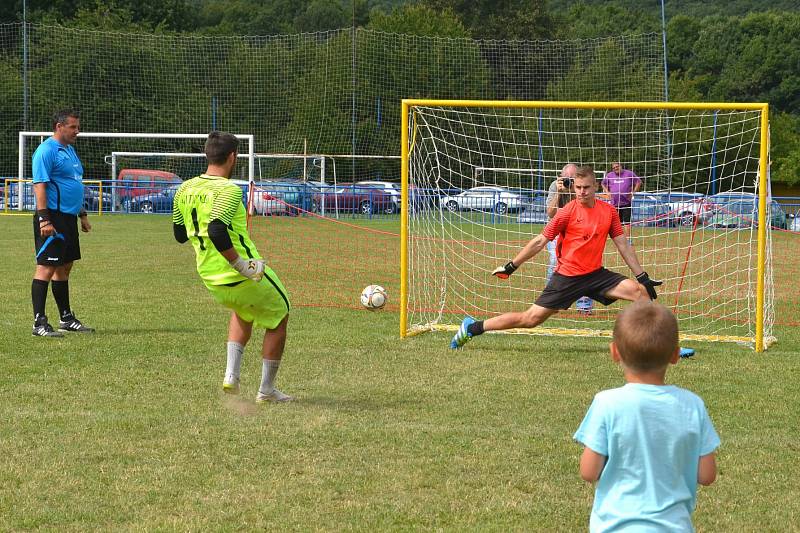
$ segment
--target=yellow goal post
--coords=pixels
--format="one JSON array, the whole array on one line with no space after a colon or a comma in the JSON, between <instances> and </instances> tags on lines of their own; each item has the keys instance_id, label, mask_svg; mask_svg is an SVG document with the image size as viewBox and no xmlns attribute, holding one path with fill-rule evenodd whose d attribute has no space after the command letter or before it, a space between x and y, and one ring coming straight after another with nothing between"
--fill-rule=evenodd
<instances>
[{"instance_id":1,"label":"yellow goal post","mask_svg":"<svg viewBox=\"0 0 800 533\"><path fill-rule=\"evenodd\" d=\"M404 99L401 104L401 171L402 193L400 260L400 336L405 337L427 331L455 331L464 315L485 317L530 307L547 280L547 257L537 257L504 283L490 276L491 269L512 257L547 222L536 217L537 209L555 176L550 170L569 162L593 165L596 170L607 170L613 160L632 170L643 180L643 220L631 223L629 235L640 260L653 277L665 280L658 298L678 315L682 339L741 343L761 352L775 340L771 333L774 317L769 216L769 128L767 103L517 101ZM609 336L620 303L607 307L595 305L590 317L568 311L557 314L543 327L506 333L583 336ZM689 194L699 210L691 226L678 226L672 197ZM748 198L754 207L751 213L731 213L718 197ZM607 247L603 265L629 275L613 247ZM472 194L497 195L485 205L467 197Z\"/></svg>"}]
</instances>

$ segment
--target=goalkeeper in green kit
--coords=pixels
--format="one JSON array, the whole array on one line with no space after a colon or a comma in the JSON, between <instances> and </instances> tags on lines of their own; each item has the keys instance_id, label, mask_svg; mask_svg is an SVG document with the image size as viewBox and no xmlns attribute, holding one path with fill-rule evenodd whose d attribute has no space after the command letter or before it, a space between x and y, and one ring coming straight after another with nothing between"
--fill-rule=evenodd
<instances>
[{"instance_id":1,"label":"goalkeeper in green kit","mask_svg":"<svg viewBox=\"0 0 800 533\"><path fill-rule=\"evenodd\" d=\"M242 359L244 348L251 337L253 325L266 328L262 348L263 363L261 384L256 399L256 403L292 401L292 397L281 392L274 385L286 341L288 314L290 307L286 291L278 277L264 262L247 232L247 215L242 199L242 189L228 180L237 162L239 140L230 133L212 131L204 145L208 166L206 173L186 181L178 189L173 202L173 226L175 238L179 243L191 242L196 254L198 274L216 301L232 310L228 331L227 354L227 366L222 389L227 393L238 394Z\"/></svg>"}]
</instances>

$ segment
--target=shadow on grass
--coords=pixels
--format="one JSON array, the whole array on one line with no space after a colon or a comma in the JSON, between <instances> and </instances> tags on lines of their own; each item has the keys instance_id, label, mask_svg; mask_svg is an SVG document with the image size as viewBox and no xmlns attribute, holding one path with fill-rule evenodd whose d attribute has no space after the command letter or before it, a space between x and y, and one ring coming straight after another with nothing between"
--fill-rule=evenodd
<instances>
[{"instance_id":1,"label":"shadow on grass","mask_svg":"<svg viewBox=\"0 0 800 533\"><path fill-rule=\"evenodd\" d=\"M370 398L341 396L337 397L295 395L295 399L288 403L278 403L256 404L253 397L245 395L225 395L222 399L223 404L234 413L243 416L253 416L266 409L287 407L291 406L323 408L343 412L355 412L374 411L378 412L393 408L404 407L410 404L419 402L406 399L402 399L386 401L376 401Z\"/></svg>"},{"instance_id":2,"label":"shadow on grass","mask_svg":"<svg viewBox=\"0 0 800 533\"><path fill-rule=\"evenodd\" d=\"M118 327L109 329L103 328L98 329L93 335L124 335L147 334L167 334L171 333L180 334L186 333L193 334L207 331L206 329L201 327L154 327L150 328L132 327Z\"/></svg>"}]
</instances>

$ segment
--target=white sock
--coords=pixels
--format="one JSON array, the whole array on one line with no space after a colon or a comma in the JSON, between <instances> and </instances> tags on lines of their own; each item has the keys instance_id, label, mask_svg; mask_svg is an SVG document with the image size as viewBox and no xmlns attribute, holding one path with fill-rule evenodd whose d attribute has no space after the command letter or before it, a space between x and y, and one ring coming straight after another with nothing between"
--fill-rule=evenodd
<instances>
[{"instance_id":1,"label":"white sock","mask_svg":"<svg viewBox=\"0 0 800 533\"><path fill-rule=\"evenodd\" d=\"M276 360L262 359L262 379L259 391L263 394L268 394L272 392L274 388L274 383L280 364L280 360Z\"/></svg>"},{"instance_id":2,"label":"white sock","mask_svg":"<svg viewBox=\"0 0 800 533\"><path fill-rule=\"evenodd\" d=\"M228 341L227 344L227 364L225 377L226 381L238 381L240 376L240 369L244 350L244 346L236 342Z\"/></svg>"}]
</instances>

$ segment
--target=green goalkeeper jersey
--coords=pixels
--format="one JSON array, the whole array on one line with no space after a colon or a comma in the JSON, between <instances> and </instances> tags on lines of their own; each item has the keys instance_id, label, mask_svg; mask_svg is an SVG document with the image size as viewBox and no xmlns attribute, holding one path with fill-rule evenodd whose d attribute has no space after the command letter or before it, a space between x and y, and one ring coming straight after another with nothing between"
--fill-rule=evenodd
<instances>
[{"instance_id":1,"label":"green goalkeeper jersey","mask_svg":"<svg viewBox=\"0 0 800 533\"><path fill-rule=\"evenodd\" d=\"M217 218L226 225L233 245L238 254L243 258L262 259L247 232L247 214L242 200L243 196L241 188L226 178L204 174L186 181L178 188L173 203L173 223L184 226L196 254L197 271L206 285L223 285L241 281L247 279L237 272L219 252L211 241L208 235L208 224Z\"/></svg>"}]
</instances>

